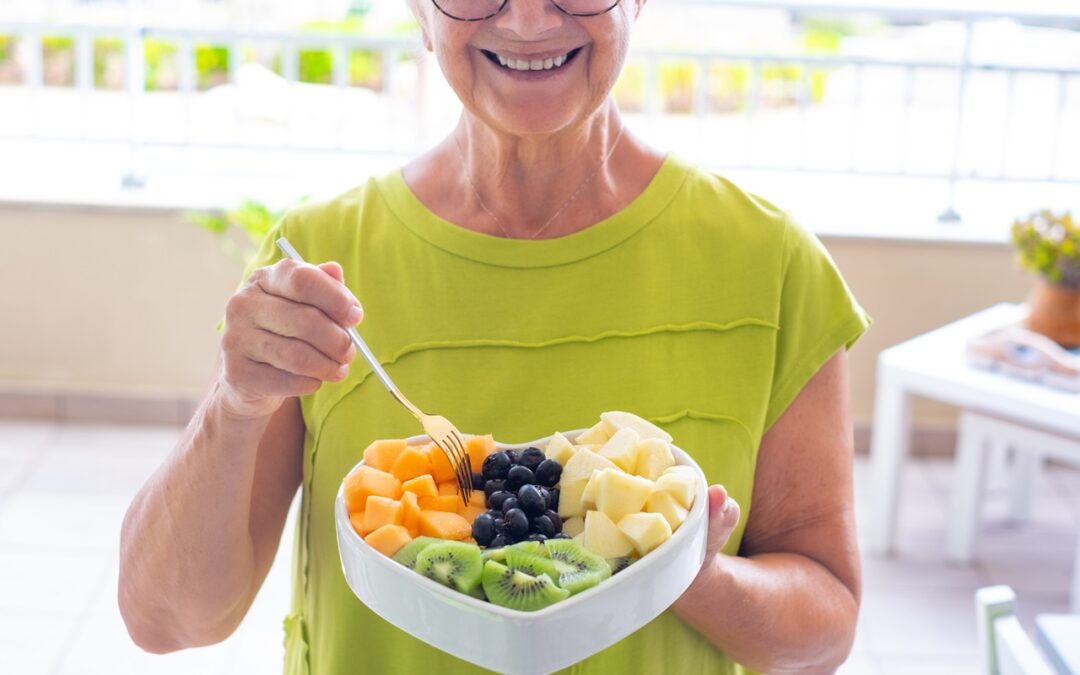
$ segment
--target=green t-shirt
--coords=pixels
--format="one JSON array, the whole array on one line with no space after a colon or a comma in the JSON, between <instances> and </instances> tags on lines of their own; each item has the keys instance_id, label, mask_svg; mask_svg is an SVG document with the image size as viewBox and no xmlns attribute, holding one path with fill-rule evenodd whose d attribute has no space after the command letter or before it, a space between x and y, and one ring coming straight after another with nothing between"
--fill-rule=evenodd
<instances>
[{"instance_id":1,"label":"green t-shirt","mask_svg":"<svg viewBox=\"0 0 1080 675\"><path fill-rule=\"evenodd\" d=\"M669 157L645 190L624 210L578 233L551 240L511 240L479 234L444 221L422 205L396 170L326 202L306 205L291 211L265 240L252 267L270 265L281 257L272 241L284 234L309 262L339 261L347 284L364 306L363 336L400 388L421 408L447 416L466 433L492 433L499 441L520 442L594 424L603 410L629 410L660 425L700 464L710 482L723 483L748 515L760 439L818 369L839 349L851 346L870 324L819 241L777 208L718 177ZM478 668L433 648L386 623L358 601L345 583L337 550L333 509L337 486L371 440L420 434L416 421L388 395L362 359L354 361L349 377L302 398L305 435L302 507L296 535L293 608L285 623L288 675L343 675L347 673L474 673ZM669 611L624 640L567 670L574 673L730 673L741 669ZM742 536L741 524L725 550L736 553Z\"/></svg>"}]
</instances>

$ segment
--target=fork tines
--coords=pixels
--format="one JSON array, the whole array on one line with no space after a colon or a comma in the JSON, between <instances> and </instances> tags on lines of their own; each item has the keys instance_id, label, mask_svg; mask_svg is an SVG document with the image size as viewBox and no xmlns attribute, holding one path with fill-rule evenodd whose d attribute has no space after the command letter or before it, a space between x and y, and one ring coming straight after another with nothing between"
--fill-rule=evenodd
<instances>
[{"instance_id":1,"label":"fork tines","mask_svg":"<svg viewBox=\"0 0 1080 675\"><path fill-rule=\"evenodd\" d=\"M446 453L453 463L457 482L465 504L469 503L473 489L471 465L469 459L468 454L460 437L455 434L450 433L437 444Z\"/></svg>"}]
</instances>

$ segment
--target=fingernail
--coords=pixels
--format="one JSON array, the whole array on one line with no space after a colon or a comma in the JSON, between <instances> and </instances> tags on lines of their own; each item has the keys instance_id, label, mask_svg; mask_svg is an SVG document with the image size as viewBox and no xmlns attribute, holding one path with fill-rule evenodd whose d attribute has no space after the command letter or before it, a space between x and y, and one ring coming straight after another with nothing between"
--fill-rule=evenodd
<instances>
[{"instance_id":1,"label":"fingernail","mask_svg":"<svg viewBox=\"0 0 1080 675\"><path fill-rule=\"evenodd\" d=\"M349 370L349 365L344 365L339 367L335 374L338 379L343 379L348 376Z\"/></svg>"},{"instance_id":2,"label":"fingernail","mask_svg":"<svg viewBox=\"0 0 1080 675\"><path fill-rule=\"evenodd\" d=\"M347 321L349 325L354 326L358 324L363 317L363 309L358 305L353 305L350 309L347 316Z\"/></svg>"}]
</instances>

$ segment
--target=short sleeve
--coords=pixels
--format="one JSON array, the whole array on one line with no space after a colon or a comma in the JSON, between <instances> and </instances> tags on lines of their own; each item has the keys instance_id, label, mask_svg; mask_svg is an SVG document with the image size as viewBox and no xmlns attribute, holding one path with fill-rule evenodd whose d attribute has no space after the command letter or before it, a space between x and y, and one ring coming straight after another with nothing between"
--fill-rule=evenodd
<instances>
[{"instance_id":1,"label":"short sleeve","mask_svg":"<svg viewBox=\"0 0 1080 675\"><path fill-rule=\"evenodd\" d=\"M243 287L252 273L259 268L273 265L283 257L276 244L277 239L286 235L286 226L291 217L288 213L272 227L259 245L255 254L246 264L239 282L237 286L237 290ZM225 322L224 316L217 324L217 329L219 333L224 330Z\"/></svg>"},{"instance_id":2,"label":"short sleeve","mask_svg":"<svg viewBox=\"0 0 1080 675\"><path fill-rule=\"evenodd\" d=\"M765 430L769 429L822 366L841 348L851 348L873 321L859 305L823 244L803 226L788 219L784 234L782 276L773 384L765 421Z\"/></svg>"}]
</instances>

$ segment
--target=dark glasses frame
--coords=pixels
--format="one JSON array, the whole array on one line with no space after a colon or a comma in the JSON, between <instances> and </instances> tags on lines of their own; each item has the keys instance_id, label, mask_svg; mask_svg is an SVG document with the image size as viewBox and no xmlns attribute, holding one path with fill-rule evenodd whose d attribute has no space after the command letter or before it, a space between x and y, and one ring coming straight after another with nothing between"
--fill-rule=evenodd
<instances>
[{"instance_id":1,"label":"dark glasses frame","mask_svg":"<svg viewBox=\"0 0 1080 675\"><path fill-rule=\"evenodd\" d=\"M493 17L500 13L508 4L509 0L503 0L496 10L490 14L477 18L464 18L453 15L441 6L438 0L431 0L435 7L444 15L451 19L466 22L474 22L483 21ZM600 11L588 13L579 13L571 12L560 6L556 0L551 0L552 4L563 13L571 16L584 17L598 16L606 13L610 11L620 4L621 0L610 0L611 4L607 8Z\"/></svg>"}]
</instances>

